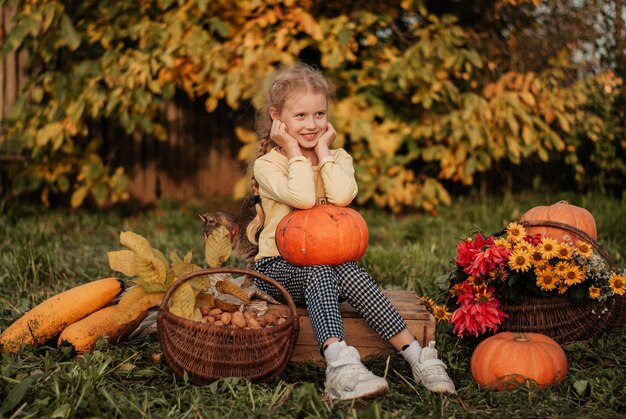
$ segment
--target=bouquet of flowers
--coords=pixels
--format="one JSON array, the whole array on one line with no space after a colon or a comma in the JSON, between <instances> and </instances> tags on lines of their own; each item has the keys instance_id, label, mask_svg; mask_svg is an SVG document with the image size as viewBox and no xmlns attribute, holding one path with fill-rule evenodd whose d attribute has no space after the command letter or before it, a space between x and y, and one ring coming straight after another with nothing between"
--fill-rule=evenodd
<instances>
[{"instance_id":1,"label":"bouquet of flowers","mask_svg":"<svg viewBox=\"0 0 626 419\"><path fill-rule=\"evenodd\" d=\"M456 268L449 276L450 283L448 307L436 304L428 297L422 298L438 320L448 320L453 326L453 332L461 337L472 335L476 336L489 332L495 333L500 325L508 316L500 307L501 299L518 303L529 297L536 296L548 297L558 295L566 295L573 300L592 299L601 300L626 293L626 271L611 270L604 258L597 254L588 242L581 240L574 241L565 235L565 242L559 242L548 236L528 235L523 224L514 222L508 225L503 235L486 237L479 232L472 238L460 241L457 246Z\"/></svg>"}]
</instances>

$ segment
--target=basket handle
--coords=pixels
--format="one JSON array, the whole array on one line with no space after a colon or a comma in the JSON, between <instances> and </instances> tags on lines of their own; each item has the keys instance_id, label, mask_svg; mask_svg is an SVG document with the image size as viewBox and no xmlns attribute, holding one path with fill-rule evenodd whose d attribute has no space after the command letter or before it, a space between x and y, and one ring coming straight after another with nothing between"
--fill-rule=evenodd
<instances>
[{"instance_id":1,"label":"basket handle","mask_svg":"<svg viewBox=\"0 0 626 419\"><path fill-rule=\"evenodd\" d=\"M585 240L600 253L601 256L607 261L611 268L616 268L608 252L595 240L587 233L575 227L565 223L555 221L543 220L526 220L519 223L526 227L530 226L549 227L553 227L572 232ZM507 230L503 230L493 235L495 236L502 235Z\"/></svg>"},{"instance_id":2,"label":"basket handle","mask_svg":"<svg viewBox=\"0 0 626 419\"><path fill-rule=\"evenodd\" d=\"M232 273L252 276L270 284L277 288L285 298L293 316L297 316L297 310L294 302L287 290L279 283L275 280L264 274L249 269L225 267L220 268L208 268L195 271L183 277L171 285L163 298L159 308L165 311L170 298L173 293L179 286L195 277L205 275L209 275L221 273Z\"/></svg>"}]
</instances>

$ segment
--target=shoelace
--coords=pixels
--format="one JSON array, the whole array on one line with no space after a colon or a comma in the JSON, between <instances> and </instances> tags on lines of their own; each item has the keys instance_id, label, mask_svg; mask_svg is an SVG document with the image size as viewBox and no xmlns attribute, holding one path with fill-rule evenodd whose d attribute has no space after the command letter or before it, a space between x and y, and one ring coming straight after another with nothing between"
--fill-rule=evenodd
<instances>
[{"instance_id":1,"label":"shoelace","mask_svg":"<svg viewBox=\"0 0 626 419\"><path fill-rule=\"evenodd\" d=\"M370 373L362 364L356 363L354 364L347 364L340 367L340 370L338 370L335 379L342 388L352 388L359 382L352 377L360 375ZM341 373L338 372L341 371Z\"/></svg>"},{"instance_id":2,"label":"shoelace","mask_svg":"<svg viewBox=\"0 0 626 419\"><path fill-rule=\"evenodd\" d=\"M437 359L427 359L422 362L422 364L428 364L422 368L419 368L419 364L415 366L423 375L443 377L447 378L447 374L445 366Z\"/></svg>"},{"instance_id":3,"label":"shoelace","mask_svg":"<svg viewBox=\"0 0 626 419\"><path fill-rule=\"evenodd\" d=\"M445 368L441 366L435 365L425 367L422 371L425 375L447 377L447 374Z\"/></svg>"}]
</instances>

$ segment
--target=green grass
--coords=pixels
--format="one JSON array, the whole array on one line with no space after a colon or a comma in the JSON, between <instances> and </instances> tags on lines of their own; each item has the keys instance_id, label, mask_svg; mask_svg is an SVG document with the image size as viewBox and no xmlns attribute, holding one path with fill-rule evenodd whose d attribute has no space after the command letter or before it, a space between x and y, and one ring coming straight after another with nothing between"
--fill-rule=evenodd
<instances>
[{"instance_id":1,"label":"green grass","mask_svg":"<svg viewBox=\"0 0 626 419\"><path fill-rule=\"evenodd\" d=\"M191 385L183 378L175 378L164 361L155 361L152 354L160 352L157 336L127 341L115 347L101 340L95 353L73 358L68 353L53 347L26 350L17 355L0 354L0 417L364 417L544 417L624 417L626 413L626 334L624 329L612 331L591 342L574 343L564 346L571 370L562 384L545 389L524 385L515 390L499 392L481 390L472 379L469 366L474 343L457 339L446 326L439 325L437 339L441 357L446 361L459 393L458 397L436 395L415 384L404 361L397 355L366 359L366 365L379 374L387 374L391 390L389 397L365 401L332 403L322 398L324 371L322 367L309 364L291 364L277 380L268 384L252 384L242 379L227 379L202 387ZM102 212L51 210L4 201L0 207L0 329L4 329L24 312L46 298L81 283L113 274L108 265L106 251L119 249L119 231L132 230L149 238L153 246L163 251L178 250L180 254L192 249L195 262L202 265L202 240L197 212L218 208L162 202L158 210L134 212L126 208ZM452 207L441 209L437 217L414 214L395 215L375 210L363 211L370 227L370 246L361 263L384 288L415 289L419 294L439 294L438 279L451 269L458 239L478 228L486 232L498 231L531 207L564 199L591 210L598 224L599 240L619 266L625 266L626 224L623 217L626 201L599 195L525 195L484 198L473 196L458 199Z\"/></svg>"}]
</instances>

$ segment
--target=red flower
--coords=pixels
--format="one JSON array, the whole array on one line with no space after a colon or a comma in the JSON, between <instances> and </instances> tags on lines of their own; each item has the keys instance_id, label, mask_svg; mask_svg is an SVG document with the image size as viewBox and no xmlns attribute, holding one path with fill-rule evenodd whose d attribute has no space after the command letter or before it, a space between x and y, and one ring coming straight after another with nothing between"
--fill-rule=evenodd
<instances>
[{"instance_id":1,"label":"red flower","mask_svg":"<svg viewBox=\"0 0 626 419\"><path fill-rule=\"evenodd\" d=\"M524 237L524 240L529 243L535 246L541 243L543 236L541 233L539 233L532 235L528 235Z\"/></svg>"},{"instance_id":2,"label":"red flower","mask_svg":"<svg viewBox=\"0 0 626 419\"><path fill-rule=\"evenodd\" d=\"M453 324L453 332L460 337L471 335L477 336L484 333L489 330L496 332L498 327L507 316L505 313L498 309L499 302L495 299L487 303L483 303L465 304L455 310L450 319L449 322Z\"/></svg>"},{"instance_id":3,"label":"red flower","mask_svg":"<svg viewBox=\"0 0 626 419\"><path fill-rule=\"evenodd\" d=\"M476 254L482 251L484 246L490 246L493 242L493 236L486 239L478 232L474 240L469 239L462 241L457 244L457 254L456 263L462 267L470 266L473 262Z\"/></svg>"},{"instance_id":4,"label":"red flower","mask_svg":"<svg viewBox=\"0 0 626 419\"><path fill-rule=\"evenodd\" d=\"M463 268L464 272L475 277L485 276L492 270L503 265L508 260L511 250L501 246L493 246L494 237L491 236L485 240L482 235L477 234L474 241L466 240L457 244L457 256L456 263Z\"/></svg>"},{"instance_id":5,"label":"red flower","mask_svg":"<svg viewBox=\"0 0 626 419\"><path fill-rule=\"evenodd\" d=\"M457 303L459 305L465 305L471 303L474 299L474 292L473 287L469 284L467 280L461 284L457 284L460 285L463 289L463 293L458 296Z\"/></svg>"}]
</instances>

